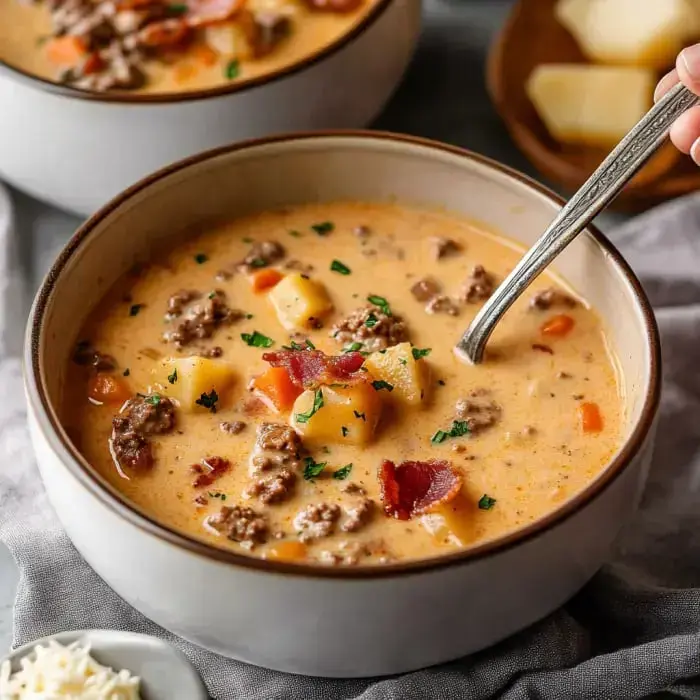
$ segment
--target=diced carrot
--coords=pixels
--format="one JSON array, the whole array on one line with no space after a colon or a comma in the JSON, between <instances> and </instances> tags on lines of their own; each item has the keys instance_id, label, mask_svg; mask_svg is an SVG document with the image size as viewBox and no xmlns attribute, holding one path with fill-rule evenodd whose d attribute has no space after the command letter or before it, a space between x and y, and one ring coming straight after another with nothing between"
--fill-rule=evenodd
<instances>
[{"instance_id":1,"label":"diced carrot","mask_svg":"<svg viewBox=\"0 0 700 700\"><path fill-rule=\"evenodd\" d=\"M195 76L197 72L197 68L192 63L182 62L176 65L174 69L174 79L179 84L187 82Z\"/></svg>"},{"instance_id":2,"label":"diced carrot","mask_svg":"<svg viewBox=\"0 0 700 700\"><path fill-rule=\"evenodd\" d=\"M261 398L271 407L279 412L286 411L291 409L297 397L302 393L302 389L293 384L286 369L282 367L271 367L262 374L254 378L253 383L253 387L258 393Z\"/></svg>"},{"instance_id":3,"label":"diced carrot","mask_svg":"<svg viewBox=\"0 0 700 700\"><path fill-rule=\"evenodd\" d=\"M305 559L307 554L307 547L303 542L291 541L280 542L267 551L266 558L275 560L290 561L296 561Z\"/></svg>"},{"instance_id":4,"label":"diced carrot","mask_svg":"<svg viewBox=\"0 0 700 700\"><path fill-rule=\"evenodd\" d=\"M89 75L100 71L104 65L102 60L97 52L93 52L86 58L83 64L82 70L85 75Z\"/></svg>"},{"instance_id":5,"label":"diced carrot","mask_svg":"<svg viewBox=\"0 0 700 700\"><path fill-rule=\"evenodd\" d=\"M584 433L595 433L600 432L603 428L603 419L598 404L589 402L581 403L578 409L582 429Z\"/></svg>"},{"instance_id":6,"label":"diced carrot","mask_svg":"<svg viewBox=\"0 0 700 700\"><path fill-rule=\"evenodd\" d=\"M88 51L85 41L81 37L75 36L67 35L51 39L46 45L46 54L49 61L54 65L70 67L77 65L86 55Z\"/></svg>"},{"instance_id":7,"label":"diced carrot","mask_svg":"<svg viewBox=\"0 0 700 700\"><path fill-rule=\"evenodd\" d=\"M98 372L91 378L88 389L89 398L98 403L119 404L123 403L131 397L132 393L124 380L106 372Z\"/></svg>"},{"instance_id":8,"label":"diced carrot","mask_svg":"<svg viewBox=\"0 0 700 700\"><path fill-rule=\"evenodd\" d=\"M560 315L556 315L547 320L541 327L541 331L543 335L557 337L562 337L568 334L573 329L575 322L573 318L568 315L562 314Z\"/></svg>"},{"instance_id":9,"label":"diced carrot","mask_svg":"<svg viewBox=\"0 0 700 700\"><path fill-rule=\"evenodd\" d=\"M207 44L198 44L193 47L192 52L195 58L202 64L206 66L212 66L216 64L218 60L218 53L211 47Z\"/></svg>"},{"instance_id":10,"label":"diced carrot","mask_svg":"<svg viewBox=\"0 0 700 700\"><path fill-rule=\"evenodd\" d=\"M250 275L250 279L254 292L259 293L267 291L275 286L285 276L277 270L273 268L266 268L254 272Z\"/></svg>"}]
</instances>

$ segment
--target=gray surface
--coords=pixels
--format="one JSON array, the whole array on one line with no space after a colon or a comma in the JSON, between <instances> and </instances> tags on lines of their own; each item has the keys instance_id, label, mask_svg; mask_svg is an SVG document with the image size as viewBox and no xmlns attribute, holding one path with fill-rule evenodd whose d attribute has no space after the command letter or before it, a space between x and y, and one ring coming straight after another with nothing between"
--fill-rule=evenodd
<instances>
[{"instance_id":1,"label":"gray surface","mask_svg":"<svg viewBox=\"0 0 700 700\"><path fill-rule=\"evenodd\" d=\"M453 143L478 151L527 172L531 171L526 161L515 149L489 103L483 83L486 51L493 35L507 13L511 0L455 0L447 1L427 0L424 32L416 58L404 82L389 107L375 125L379 128L407 132ZM39 203L15 192L14 200L17 210L21 264L33 293L55 256L80 221L76 218ZM15 567L5 549L0 545L0 650L8 647L11 639L11 601L17 578ZM605 228L621 218L617 216L604 216L601 225ZM25 311L29 309L30 300L28 296L24 302Z\"/></svg>"}]
</instances>

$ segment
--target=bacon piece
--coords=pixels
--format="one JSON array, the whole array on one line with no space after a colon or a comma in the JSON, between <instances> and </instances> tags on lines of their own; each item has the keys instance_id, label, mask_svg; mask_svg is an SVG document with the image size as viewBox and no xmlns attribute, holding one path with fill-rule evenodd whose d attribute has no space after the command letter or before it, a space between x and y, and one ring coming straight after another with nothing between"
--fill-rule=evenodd
<instances>
[{"instance_id":1,"label":"bacon piece","mask_svg":"<svg viewBox=\"0 0 700 700\"><path fill-rule=\"evenodd\" d=\"M186 0L186 4L188 9L184 17L188 26L193 27L197 27L204 26L227 20L236 14L242 8L245 0Z\"/></svg>"},{"instance_id":2,"label":"bacon piece","mask_svg":"<svg viewBox=\"0 0 700 700\"><path fill-rule=\"evenodd\" d=\"M380 468L379 476L385 513L392 517L403 520L408 520L414 515L423 513L434 506L448 502L457 496L462 487L462 478L451 466L449 462L443 460L415 461L406 461L396 466L392 461L384 460Z\"/></svg>"},{"instance_id":3,"label":"bacon piece","mask_svg":"<svg viewBox=\"0 0 700 700\"><path fill-rule=\"evenodd\" d=\"M364 361L362 354L358 352L350 352L337 356L329 356L318 350L288 350L276 352L264 353L262 359L268 362L274 367L282 367L286 369L292 382L297 385L305 388L321 384L326 384L354 379Z\"/></svg>"},{"instance_id":4,"label":"bacon piece","mask_svg":"<svg viewBox=\"0 0 700 700\"><path fill-rule=\"evenodd\" d=\"M189 469L197 475L192 483L193 488L199 488L210 485L222 475L230 469L230 461L221 457L214 456L202 460L201 463L192 465Z\"/></svg>"}]
</instances>

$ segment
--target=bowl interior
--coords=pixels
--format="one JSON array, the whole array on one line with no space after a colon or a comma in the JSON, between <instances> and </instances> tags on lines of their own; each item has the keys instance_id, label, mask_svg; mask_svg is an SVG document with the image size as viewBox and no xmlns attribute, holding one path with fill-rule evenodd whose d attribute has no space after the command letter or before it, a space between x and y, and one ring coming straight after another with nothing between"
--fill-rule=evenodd
<instances>
[{"instance_id":1,"label":"bowl interior","mask_svg":"<svg viewBox=\"0 0 700 700\"><path fill-rule=\"evenodd\" d=\"M451 148L396 135L367 134L311 135L273 139L227 148L177 164L134 186L90 220L69 244L46 281L34 309L34 328L30 330L34 347L33 367L40 380L54 424L59 425L53 408L59 404L67 360L89 309L126 270L186 232L202 230L208 223L260 210L313 201L348 200L396 201L441 208L472 218L529 247L539 237L560 206L547 193L534 187L527 179L479 157ZM556 270L600 312L619 360L626 413L624 440L628 440L652 402L656 379L652 370L657 341L654 320L634 277L607 242L588 231L576 239L557 260Z\"/></svg>"}]
</instances>

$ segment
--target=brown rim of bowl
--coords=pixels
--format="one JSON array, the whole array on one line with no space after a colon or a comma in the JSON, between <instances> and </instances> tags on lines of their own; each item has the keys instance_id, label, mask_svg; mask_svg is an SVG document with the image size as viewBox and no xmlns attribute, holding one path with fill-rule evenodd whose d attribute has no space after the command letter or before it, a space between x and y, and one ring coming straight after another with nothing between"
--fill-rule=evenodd
<instances>
[{"instance_id":1,"label":"brown rim of bowl","mask_svg":"<svg viewBox=\"0 0 700 700\"><path fill-rule=\"evenodd\" d=\"M558 205L564 204L561 198L530 178L489 158L461 148L422 138L386 132L348 130L294 133L251 140L207 151L172 164L144 178L107 203L81 226L60 253L37 293L28 322L25 350L25 383L28 396L44 429L45 437L71 474L107 507L141 530L199 556L256 570L318 578L325 577L351 579L394 577L400 574L413 574L469 562L502 552L530 540L578 512L620 475L640 450L653 423L660 400L661 372L660 339L654 313L640 283L619 252L595 226L588 229L596 241L611 257L631 287L644 318L650 357L650 382L639 421L618 455L595 481L555 511L525 527L474 547L433 558L382 565L347 567L313 566L260 559L208 544L163 525L138 510L92 468L68 439L48 400L41 371L40 354L43 317L64 267L101 221L139 192L174 173L221 155L272 143L330 138L349 138L395 142L446 152L489 167L515 180Z\"/></svg>"},{"instance_id":2,"label":"brown rim of bowl","mask_svg":"<svg viewBox=\"0 0 700 700\"><path fill-rule=\"evenodd\" d=\"M237 93L276 81L304 70L329 57L351 43L373 25L391 4L395 0L377 0L376 5L351 29L326 46L293 63L272 72L248 79L206 89L180 92L156 93L100 92L76 88L61 84L33 74L0 59L0 75L4 72L29 84L62 97L98 102L136 105L180 103Z\"/></svg>"}]
</instances>

